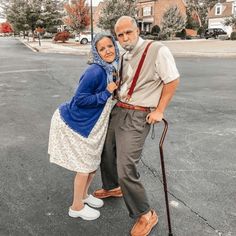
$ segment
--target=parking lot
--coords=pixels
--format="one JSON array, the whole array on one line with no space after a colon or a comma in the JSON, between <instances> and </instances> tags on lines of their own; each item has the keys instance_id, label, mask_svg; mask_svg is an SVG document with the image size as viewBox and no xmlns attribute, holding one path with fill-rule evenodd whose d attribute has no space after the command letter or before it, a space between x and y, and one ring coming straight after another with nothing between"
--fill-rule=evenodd
<instances>
[{"instance_id":1,"label":"parking lot","mask_svg":"<svg viewBox=\"0 0 236 236\"><path fill-rule=\"evenodd\" d=\"M7 236L128 236L133 222L128 216L126 207L122 199L108 199L101 211L101 217L95 222L85 222L79 219L71 219L67 214L72 197L72 186L74 173L49 163L47 152L48 136L51 117L58 105L71 97L77 85L80 75L86 66L87 56L77 54L81 48L86 49L90 45L72 47L59 44L52 50L54 44L48 43L48 52L41 42L45 52L32 51L18 40L13 38L0 38L0 95L1 99L0 128L0 211L0 236ZM236 136L235 120L236 82L235 78L236 59L227 55L236 49L232 41L206 40L201 41L165 42L175 52L177 65L181 75L181 82L176 94L165 115L169 123L169 130L164 144L164 148L172 224L174 236L236 236L236 161L235 150ZM159 214L159 223L149 236L161 236L168 235L158 147L159 138L163 127L161 123L155 126L155 138L148 137L142 156L142 161L139 170L146 188L151 205ZM91 192L102 186L99 171L91 187ZM182 51L199 53L198 56L176 55ZM204 47L208 55L200 56ZM225 56L219 57L220 52ZM210 51L215 52L216 56Z\"/></svg>"}]
</instances>

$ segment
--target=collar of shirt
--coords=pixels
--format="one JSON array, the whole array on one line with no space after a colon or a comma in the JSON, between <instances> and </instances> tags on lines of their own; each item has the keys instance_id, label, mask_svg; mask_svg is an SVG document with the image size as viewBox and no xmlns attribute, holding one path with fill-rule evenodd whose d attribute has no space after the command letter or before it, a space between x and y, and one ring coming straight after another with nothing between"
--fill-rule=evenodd
<instances>
[{"instance_id":1,"label":"collar of shirt","mask_svg":"<svg viewBox=\"0 0 236 236\"><path fill-rule=\"evenodd\" d=\"M139 37L138 41L133 50L131 51L127 51L124 55L124 60L130 60L135 52L136 52L143 43L145 41L140 37Z\"/></svg>"}]
</instances>

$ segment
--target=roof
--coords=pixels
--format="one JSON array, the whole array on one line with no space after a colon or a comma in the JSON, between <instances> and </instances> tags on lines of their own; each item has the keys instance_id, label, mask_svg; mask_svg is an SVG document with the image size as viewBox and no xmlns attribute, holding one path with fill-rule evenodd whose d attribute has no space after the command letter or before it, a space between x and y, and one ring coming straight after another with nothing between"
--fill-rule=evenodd
<instances>
[{"instance_id":1,"label":"roof","mask_svg":"<svg viewBox=\"0 0 236 236\"><path fill-rule=\"evenodd\" d=\"M217 18L228 17L232 15L232 6L233 2L225 2L220 4L222 4L222 13L219 15L215 15L216 4L212 9L211 9L208 15L208 18Z\"/></svg>"}]
</instances>

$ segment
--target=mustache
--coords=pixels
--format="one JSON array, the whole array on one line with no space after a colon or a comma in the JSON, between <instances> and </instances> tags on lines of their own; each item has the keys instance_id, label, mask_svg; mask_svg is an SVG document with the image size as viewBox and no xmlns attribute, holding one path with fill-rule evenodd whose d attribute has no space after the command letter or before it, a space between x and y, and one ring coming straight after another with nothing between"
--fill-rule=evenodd
<instances>
[{"instance_id":1,"label":"mustache","mask_svg":"<svg viewBox=\"0 0 236 236\"><path fill-rule=\"evenodd\" d=\"M121 46L127 50L131 51L134 47L134 45L128 44L124 44Z\"/></svg>"}]
</instances>

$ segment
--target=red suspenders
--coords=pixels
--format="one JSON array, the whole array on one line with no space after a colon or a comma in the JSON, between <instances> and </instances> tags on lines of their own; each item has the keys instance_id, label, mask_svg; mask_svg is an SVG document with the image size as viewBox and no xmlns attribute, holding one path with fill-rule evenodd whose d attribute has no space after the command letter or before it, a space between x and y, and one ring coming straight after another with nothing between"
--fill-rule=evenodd
<instances>
[{"instance_id":1,"label":"red suspenders","mask_svg":"<svg viewBox=\"0 0 236 236\"><path fill-rule=\"evenodd\" d=\"M145 49L143 53L140 61L139 62L137 69L133 78L131 86L128 92L128 94L126 98L127 103L130 99L132 95L138 79L140 73L145 59L147 54L147 52L150 46L153 41L152 41L150 42L149 42ZM123 59L122 62L123 64ZM122 75L121 76L122 78Z\"/></svg>"}]
</instances>

